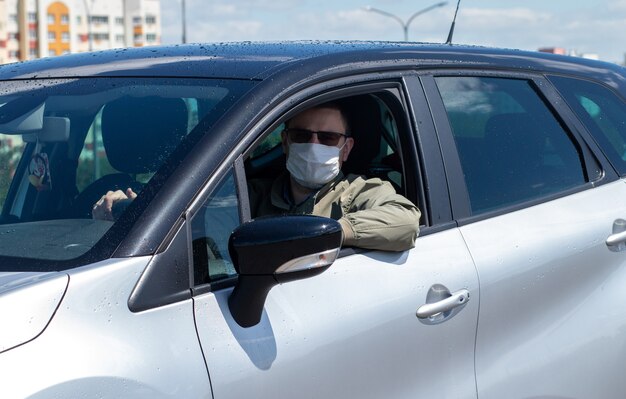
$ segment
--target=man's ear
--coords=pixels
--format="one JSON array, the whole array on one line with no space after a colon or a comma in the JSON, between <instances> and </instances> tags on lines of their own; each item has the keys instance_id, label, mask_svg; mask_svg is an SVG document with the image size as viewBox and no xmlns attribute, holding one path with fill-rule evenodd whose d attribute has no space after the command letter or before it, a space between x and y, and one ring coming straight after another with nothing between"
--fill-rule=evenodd
<instances>
[{"instance_id":1,"label":"man's ear","mask_svg":"<svg viewBox=\"0 0 626 399\"><path fill-rule=\"evenodd\" d=\"M354 145L354 140L352 137L348 137L342 149L341 154L341 158L342 162L348 161L347 160L349 155Z\"/></svg>"}]
</instances>

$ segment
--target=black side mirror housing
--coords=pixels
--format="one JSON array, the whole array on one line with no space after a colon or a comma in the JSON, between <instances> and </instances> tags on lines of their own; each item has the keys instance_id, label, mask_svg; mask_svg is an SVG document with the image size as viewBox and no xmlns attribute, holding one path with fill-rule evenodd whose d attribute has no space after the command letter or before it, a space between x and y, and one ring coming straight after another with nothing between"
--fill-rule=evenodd
<instances>
[{"instance_id":1,"label":"black side mirror housing","mask_svg":"<svg viewBox=\"0 0 626 399\"><path fill-rule=\"evenodd\" d=\"M260 218L241 225L230 235L229 246L230 256L239 275L238 282L229 298L229 307L232 315L236 322L243 327L249 327L258 324L261 318L266 297L273 286L283 283L311 277L319 274L328 269L337 257L343 239L343 235L340 224L331 218L307 215Z\"/></svg>"}]
</instances>

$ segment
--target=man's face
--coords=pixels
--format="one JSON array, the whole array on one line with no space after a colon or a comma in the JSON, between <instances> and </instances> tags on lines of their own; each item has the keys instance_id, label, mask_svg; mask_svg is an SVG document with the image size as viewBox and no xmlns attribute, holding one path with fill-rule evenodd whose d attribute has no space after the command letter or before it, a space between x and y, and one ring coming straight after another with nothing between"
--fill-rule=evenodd
<instances>
[{"instance_id":1,"label":"man's face","mask_svg":"<svg viewBox=\"0 0 626 399\"><path fill-rule=\"evenodd\" d=\"M303 129L315 132L334 132L346 135L346 127L343 121L340 111L330 108L313 108L302 112L291 119L289 123L289 128L299 129ZM350 152L354 144L353 138L349 137L345 137L340 139L336 146L342 148L339 159L340 164L347 160ZM288 154L290 141L286 133L284 131L281 136L284 153ZM321 144L317 135L312 134L309 143Z\"/></svg>"}]
</instances>

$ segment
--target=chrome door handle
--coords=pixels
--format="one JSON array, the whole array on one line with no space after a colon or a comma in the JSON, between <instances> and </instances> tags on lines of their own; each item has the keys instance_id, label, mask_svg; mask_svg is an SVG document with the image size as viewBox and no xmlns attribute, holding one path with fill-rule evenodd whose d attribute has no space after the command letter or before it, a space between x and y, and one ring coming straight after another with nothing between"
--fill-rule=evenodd
<instances>
[{"instance_id":1,"label":"chrome door handle","mask_svg":"<svg viewBox=\"0 0 626 399\"><path fill-rule=\"evenodd\" d=\"M612 234L606 239L606 244L609 249L614 252L620 252L626 250L626 220L620 219L615 220L613 225Z\"/></svg>"},{"instance_id":2,"label":"chrome door handle","mask_svg":"<svg viewBox=\"0 0 626 399\"><path fill-rule=\"evenodd\" d=\"M606 240L606 244L609 248L611 250L616 252L621 250L626 249L626 231L619 233L610 235Z\"/></svg>"},{"instance_id":3,"label":"chrome door handle","mask_svg":"<svg viewBox=\"0 0 626 399\"><path fill-rule=\"evenodd\" d=\"M462 306L469 301L470 295L468 289L462 289L453 293L448 297L442 300L433 303L425 304L419 307L416 313L417 317L421 319L426 319L451 310L457 307Z\"/></svg>"}]
</instances>

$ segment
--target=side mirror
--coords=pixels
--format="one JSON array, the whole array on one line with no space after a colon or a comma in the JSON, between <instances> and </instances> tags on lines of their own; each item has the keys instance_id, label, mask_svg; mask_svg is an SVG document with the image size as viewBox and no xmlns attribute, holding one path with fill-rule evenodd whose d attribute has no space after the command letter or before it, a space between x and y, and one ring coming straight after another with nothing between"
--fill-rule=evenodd
<instances>
[{"instance_id":1,"label":"side mirror","mask_svg":"<svg viewBox=\"0 0 626 399\"><path fill-rule=\"evenodd\" d=\"M228 300L230 311L236 322L243 327L249 327L258 324L261 318L266 297L272 287L279 284L311 277L322 273L333 263L339 252L343 237L340 224L335 220L317 216L304 215L300 216L282 216L257 219L239 226L230 236L229 251L239 277L238 282Z\"/></svg>"}]
</instances>

